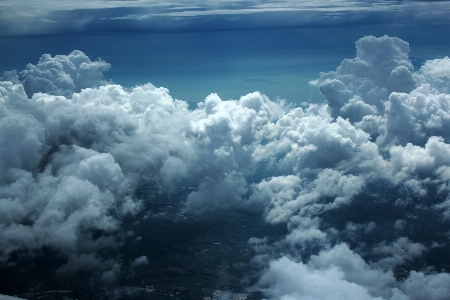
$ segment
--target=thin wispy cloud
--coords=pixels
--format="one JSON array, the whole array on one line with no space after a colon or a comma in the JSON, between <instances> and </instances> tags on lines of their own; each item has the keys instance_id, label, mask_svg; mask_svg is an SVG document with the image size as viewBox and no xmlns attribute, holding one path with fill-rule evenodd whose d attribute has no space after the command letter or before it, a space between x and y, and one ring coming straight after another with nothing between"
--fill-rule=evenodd
<instances>
[{"instance_id":1,"label":"thin wispy cloud","mask_svg":"<svg viewBox=\"0 0 450 300\"><path fill-rule=\"evenodd\" d=\"M354 18L366 18L374 22L395 22L399 23L412 21L446 22L448 13L450 9L447 1L434 2L400 1L351 1L339 0L323 2L311 1L286 1L261 3L261 1L167 1L163 2L153 1L19 1L0 1L0 14L3 18L0 22L0 32L4 35L31 34L48 34L62 32L75 32L97 30L104 27L127 30L135 26L140 30L170 30L174 28L182 28L200 30L202 23L196 23L197 19L215 17L220 24L220 18L224 18L223 30L232 27L271 27L321 25L345 23L351 23ZM241 16L251 15L259 20L247 24L239 20L235 21L238 25L229 24L231 15ZM387 14L387 17L377 21L372 14ZM126 22L133 22L132 26ZM221 25L216 25L219 30ZM155 24L155 18L159 23Z\"/></svg>"}]
</instances>

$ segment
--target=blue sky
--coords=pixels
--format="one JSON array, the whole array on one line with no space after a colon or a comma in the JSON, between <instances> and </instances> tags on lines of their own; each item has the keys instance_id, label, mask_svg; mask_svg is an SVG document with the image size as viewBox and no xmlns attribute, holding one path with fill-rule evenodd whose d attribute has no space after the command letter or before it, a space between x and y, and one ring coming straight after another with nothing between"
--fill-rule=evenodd
<instances>
[{"instance_id":1,"label":"blue sky","mask_svg":"<svg viewBox=\"0 0 450 300\"><path fill-rule=\"evenodd\" d=\"M169 88L176 98L192 102L202 101L210 92L216 92L227 98L236 98L248 92L259 90L274 98L279 96L293 102L302 102L296 95L313 91L307 84L309 80L317 79L319 73L335 68L343 58L354 56L354 42L365 35L382 36L386 34L404 39L410 43L411 55L425 59L444 57L450 48L449 43L443 38L449 31L450 6L448 1L349 1L345 0L321 1L139 1L132 0L124 1L18 1L6 0L0 2L0 53L0 72L13 69L22 70L28 62L35 63L43 53L66 54L77 48L93 58L101 57L112 64L112 68L105 76L115 82L129 86L148 82ZM294 74L288 80L272 75L278 71L267 65L270 61L281 66L288 64L303 78L300 84L293 88ZM243 60L263 57L257 64L259 68L249 67L243 71ZM206 76L202 66L213 67L214 76ZM166 77L155 68L174 71ZM329 64L323 65L325 55ZM231 74L224 81L223 74ZM206 84L204 74L210 82ZM308 71L303 67L308 63Z\"/></svg>"}]
</instances>

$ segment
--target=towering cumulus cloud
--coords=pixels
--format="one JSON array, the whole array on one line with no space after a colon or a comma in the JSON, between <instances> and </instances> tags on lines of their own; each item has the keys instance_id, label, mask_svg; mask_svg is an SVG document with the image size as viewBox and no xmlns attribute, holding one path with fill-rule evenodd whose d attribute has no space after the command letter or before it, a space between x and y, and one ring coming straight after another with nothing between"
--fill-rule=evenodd
<instances>
[{"instance_id":1,"label":"towering cumulus cloud","mask_svg":"<svg viewBox=\"0 0 450 300\"><path fill-rule=\"evenodd\" d=\"M103 72L108 71L111 65L101 60L93 62L81 51L76 50L66 56L64 55L57 55L53 58L48 54L43 55L40 59L37 65L27 64L26 69L19 73L18 78L24 87L26 93L30 98L34 93L41 92L53 95L59 95L69 97L75 92L80 92L82 89L101 85L103 80Z\"/></svg>"},{"instance_id":2,"label":"towering cumulus cloud","mask_svg":"<svg viewBox=\"0 0 450 300\"><path fill-rule=\"evenodd\" d=\"M447 130L449 117L448 72L448 58L429 61L416 73L408 59L409 45L400 39L387 37L376 38L371 36L360 39L357 43L357 58L344 60L335 72L321 73L320 78L313 82L325 96L327 104L322 106L311 106L305 111L299 109L290 111L273 124L265 127L268 141L257 146L253 157L259 162L264 161L277 175L254 185L249 201L262 203L267 222L287 222L290 234L274 244L262 248L263 239L253 246L260 252L258 262L267 267L257 286L271 299L445 299L450 297L450 273L439 273L443 265L435 265L425 273L420 270L410 272L406 278L400 280L397 271L401 266L406 267L415 261L425 262L429 257L438 256L433 247L448 247L448 234L449 198L448 193L449 143ZM441 232L442 238L438 241L418 236L422 226L427 231Z\"/></svg>"},{"instance_id":3,"label":"towering cumulus cloud","mask_svg":"<svg viewBox=\"0 0 450 300\"><path fill-rule=\"evenodd\" d=\"M268 299L450 299L450 275L438 253L449 249L450 187L450 145L448 129L450 125L450 62L448 58L426 61L419 71L414 69L408 58L409 44L397 38L367 36L356 42L357 58L344 60L336 71L321 74L314 83L326 98L326 103L299 108L272 101L257 91L235 100L224 101L216 94L211 94L192 111L185 102L172 99L167 90L148 84L128 89L103 81L103 74L110 66L101 60L92 62L80 51L54 57L44 55L37 65L30 65L16 77L14 72L6 72L0 86L0 261L5 264L46 247L65 256L68 260L57 272L72 273L81 270L98 270L104 282L113 282L120 271L122 262L106 255L101 250L124 245L133 233L126 229L126 220L135 218L153 198L139 198L137 191L142 185L151 185L170 194L187 185L194 188L182 199L180 208L186 214L207 214L231 208L245 208L261 214L267 223L287 225L287 234L274 239L251 238L248 245L257 253L252 261L260 270L259 281L249 289L262 292ZM132 267L149 263L145 255L129 262Z\"/></svg>"}]
</instances>

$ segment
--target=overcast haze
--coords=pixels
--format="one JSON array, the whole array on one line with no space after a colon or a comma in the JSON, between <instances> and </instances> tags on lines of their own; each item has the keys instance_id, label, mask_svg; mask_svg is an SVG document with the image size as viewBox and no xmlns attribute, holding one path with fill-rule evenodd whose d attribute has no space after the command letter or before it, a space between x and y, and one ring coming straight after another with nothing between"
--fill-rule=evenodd
<instances>
[{"instance_id":1,"label":"overcast haze","mask_svg":"<svg viewBox=\"0 0 450 300\"><path fill-rule=\"evenodd\" d=\"M14 278L24 270L117 289L133 290L129 282L135 275L144 283L145 270L179 268L182 275L199 270L188 266L192 256L209 252L196 250L201 239L224 245L221 235L230 234L241 261L232 264L226 256L213 258L206 256L199 261L220 264L218 281L212 288L248 293L252 299L312 300L335 299L445 300L450 298L450 80L449 1L436 1L234 1L0 1L0 273L11 286L0 286L0 294L30 295L46 287L36 277L30 283ZM168 238L183 240L184 263L178 263L179 257L155 253L173 251L164 244ZM224 273L234 269L240 271L239 286L227 285ZM227 222L222 232L210 230L207 237L197 233ZM178 297L193 298L185 288ZM80 288L75 283L66 290Z\"/></svg>"}]
</instances>

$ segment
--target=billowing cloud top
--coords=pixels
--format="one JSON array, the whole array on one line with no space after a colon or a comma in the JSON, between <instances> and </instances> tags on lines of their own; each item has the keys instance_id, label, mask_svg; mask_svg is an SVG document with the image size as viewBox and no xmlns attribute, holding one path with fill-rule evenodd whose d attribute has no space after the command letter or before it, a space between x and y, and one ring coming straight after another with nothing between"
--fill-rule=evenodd
<instances>
[{"instance_id":1,"label":"billowing cloud top","mask_svg":"<svg viewBox=\"0 0 450 300\"><path fill-rule=\"evenodd\" d=\"M134 31L166 31L258 28L329 25L380 23L396 23L400 24L424 22L433 23L447 22L447 17L450 9L447 1L362 1L336 0L324 2L310 1L293 1L289 0L279 1L204 1L198 0L182 1L154 1L150 0L110 1L21 1L6 0L0 2L0 35L45 34L91 31L103 32L111 30Z\"/></svg>"},{"instance_id":2,"label":"billowing cloud top","mask_svg":"<svg viewBox=\"0 0 450 300\"><path fill-rule=\"evenodd\" d=\"M26 70L20 72L18 78L23 84L26 94L30 97L36 92L42 92L53 95L59 95L69 97L75 92L79 92L84 88L101 85L103 78L103 72L109 69L110 65L100 60L96 62L92 62L86 55L80 51L74 51L67 56L58 55L53 58L48 54L42 56L37 65L28 64Z\"/></svg>"},{"instance_id":3,"label":"billowing cloud top","mask_svg":"<svg viewBox=\"0 0 450 300\"><path fill-rule=\"evenodd\" d=\"M104 282L112 282L120 270L120 263L100 255L100 250L122 244L131 233L120 230L124 218L134 216L146 207L135 193L138 186L144 184L156 186L165 191L175 191L186 184L194 188L180 203L185 214L199 214L233 208L245 208L261 214L266 222L286 224L288 233L274 241L252 238L248 244L258 253L253 262L262 268L260 279L254 288L272 299L348 299L449 299L450 276L443 267L425 264L422 269L411 271L400 281L394 274L395 269L449 244L448 240L450 209L450 135L449 58L426 61L420 70L415 70L408 59L409 44L399 38L366 36L356 42L357 52L354 59L345 59L335 71L320 74L320 78L313 82L326 98L326 103L294 108L271 100L259 92L250 93L237 100L224 101L216 94L211 94L192 111L184 101L173 100L167 89L148 84L128 89L101 81L109 65L102 61L91 62L81 51L54 57L45 54L37 65L30 65L22 72L5 74L0 84L0 260L6 264L14 253L29 253L47 246L69 258L59 271L63 273L99 269ZM434 236L424 238L417 231L428 227L433 229ZM146 256L129 263L136 267L148 263Z\"/></svg>"}]
</instances>

